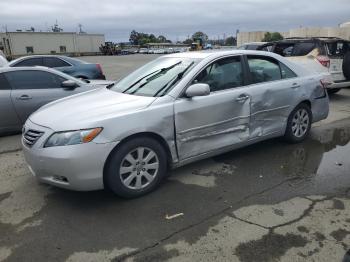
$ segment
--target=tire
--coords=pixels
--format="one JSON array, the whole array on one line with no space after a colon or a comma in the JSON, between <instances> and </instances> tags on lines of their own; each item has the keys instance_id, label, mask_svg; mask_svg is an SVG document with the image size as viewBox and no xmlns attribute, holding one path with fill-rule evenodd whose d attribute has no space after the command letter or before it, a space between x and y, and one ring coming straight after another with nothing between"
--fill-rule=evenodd
<instances>
[{"instance_id":1,"label":"tire","mask_svg":"<svg viewBox=\"0 0 350 262\"><path fill-rule=\"evenodd\" d=\"M311 127L312 119L312 113L310 108L307 104L303 103L301 103L293 110L288 118L287 126L286 129L284 137L285 140L290 143L299 143L303 141L308 135L310 131Z\"/></svg>"},{"instance_id":2,"label":"tire","mask_svg":"<svg viewBox=\"0 0 350 262\"><path fill-rule=\"evenodd\" d=\"M123 144L112 153L108 161L105 171L105 181L107 188L117 195L124 198L136 198L151 192L158 187L166 175L167 171L167 155L165 150L161 144L154 139L147 137L140 137L128 141ZM142 153L142 161L140 156Z\"/></svg>"},{"instance_id":3,"label":"tire","mask_svg":"<svg viewBox=\"0 0 350 262\"><path fill-rule=\"evenodd\" d=\"M343 59L343 63L342 67L343 73L346 79L349 80L350 80L350 51L348 51L345 55Z\"/></svg>"},{"instance_id":4,"label":"tire","mask_svg":"<svg viewBox=\"0 0 350 262\"><path fill-rule=\"evenodd\" d=\"M332 94L336 94L337 93L342 89L338 88L329 88L331 89L327 89L327 93L331 95Z\"/></svg>"}]
</instances>

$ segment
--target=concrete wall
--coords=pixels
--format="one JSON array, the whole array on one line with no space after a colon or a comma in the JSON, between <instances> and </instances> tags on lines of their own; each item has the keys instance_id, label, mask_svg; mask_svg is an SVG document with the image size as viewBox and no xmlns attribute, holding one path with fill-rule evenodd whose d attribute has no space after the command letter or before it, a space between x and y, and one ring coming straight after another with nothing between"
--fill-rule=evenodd
<instances>
[{"instance_id":1,"label":"concrete wall","mask_svg":"<svg viewBox=\"0 0 350 262\"><path fill-rule=\"evenodd\" d=\"M76 37L77 49L76 51L79 53L98 53L100 52L99 48L100 46L105 44L105 39L104 35L96 34L76 34L75 37Z\"/></svg>"},{"instance_id":2,"label":"concrete wall","mask_svg":"<svg viewBox=\"0 0 350 262\"><path fill-rule=\"evenodd\" d=\"M338 37L343 39L350 40L350 27L327 27L319 28L315 27L317 28L305 28L291 29L289 32L289 37Z\"/></svg>"},{"instance_id":3,"label":"concrete wall","mask_svg":"<svg viewBox=\"0 0 350 262\"><path fill-rule=\"evenodd\" d=\"M341 24L340 25L341 28L346 27L350 27L350 22L346 22Z\"/></svg>"},{"instance_id":4,"label":"concrete wall","mask_svg":"<svg viewBox=\"0 0 350 262\"><path fill-rule=\"evenodd\" d=\"M293 37L338 37L343 39L350 40L350 23L345 23L340 27L309 27L293 29L289 30L289 32L280 32L284 38ZM259 42L263 39L266 32L264 31L257 31L253 32L242 32L238 33L237 38L237 46L241 46L243 44L251 42Z\"/></svg>"},{"instance_id":5,"label":"concrete wall","mask_svg":"<svg viewBox=\"0 0 350 262\"><path fill-rule=\"evenodd\" d=\"M264 31L257 31L253 32L239 32L237 35L237 45L238 47L242 45L243 44L251 42L260 42L264 37L266 32Z\"/></svg>"},{"instance_id":6,"label":"concrete wall","mask_svg":"<svg viewBox=\"0 0 350 262\"><path fill-rule=\"evenodd\" d=\"M105 41L104 35L96 34L87 34L65 33L41 32L11 32L9 33L0 33L0 48L4 49L6 55L11 56L14 58L21 56L28 55L26 47L33 47L34 54L69 54L74 55L95 54L100 52L99 48ZM65 47L61 50L60 46Z\"/></svg>"}]
</instances>

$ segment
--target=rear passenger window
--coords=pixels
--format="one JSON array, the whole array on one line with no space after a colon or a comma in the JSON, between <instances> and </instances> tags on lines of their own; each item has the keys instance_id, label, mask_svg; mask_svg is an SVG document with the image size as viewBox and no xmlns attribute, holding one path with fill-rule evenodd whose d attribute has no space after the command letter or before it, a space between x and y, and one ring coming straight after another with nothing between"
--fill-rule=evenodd
<instances>
[{"instance_id":1,"label":"rear passenger window","mask_svg":"<svg viewBox=\"0 0 350 262\"><path fill-rule=\"evenodd\" d=\"M305 56L311 52L316 48L316 44L312 42L298 42L296 43L281 43L277 44L274 50L274 52L280 55L285 57L296 56Z\"/></svg>"},{"instance_id":2,"label":"rear passenger window","mask_svg":"<svg viewBox=\"0 0 350 262\"><path fill-rule=\"evenodd\" d=\"M285 79L297 77L297 76L292 70L282 63L280 63L281 71L282 79Z\"/></svg>"},{"instance_id":3,"label":"rear passenger window","mask_svg":"<svg viewBox=\"0 0 350 262\"><path fill-rule=\"evenodd\" d=\"M316 48L316 44L314 43L306 42L302 43L304 42L300 43L297 43L295 44L291 55L294 56L304 56L310 53L314 49Z\"/></svg>"},{"instance_id":4,"label":"rear passenger window","mask_svg":"<svg viewBox=\"0 0 350 262\"><path fill-rule=\"evenodd\" d=\"M273 59L267 57L255 56L248 56L248 62L251 75L252 82L255 84L256 83L266 82L278 80L282 79L281 72L279 65L279 62L278 62Z\"/></svg>"},{"instance_id":5,"label":"rear passenger window","mask_svg":"<svg viewBox=\"0 0 350 262\"><path fill-rule=\"evenodd\" d=\"M7 80L4 75L5 74L0 74L0 91L3 90L10 90L11 88Z\"/></svg>"},{"instance_id":6,"label":"rear passenger window","mask_svg":"<svg viewBox=\"0 0 350 262\"><path fill-rule=\"evenodd\" d=\"M14 71L5 73L7 79L13 89L42 89L61 88L61 83L67 79L48 72L40 71Z\"/></svg>"},{"instance_id":7,"label":"rear passenger window","mask_svg":"<svg viewBox=\"0 0 350 262\"><path fill-rule=\"evenodd\" d=\"M194 81L194 83L205 83L209 85L211 92L223 90L241 86L243 85L243 74L241 62L240 57L230 57L228 58L221 59L212 63L199 74Z\"/></svg>"},{"instance_id":8,"label":"rear passenger window","mask_svg":"<svg viewBox=\"0 0 350 262\"><path fill-rule=\"evenodd\" d=\"M45 57L43 60L44 67L45 66L51 68L62 67L66 67L71 65L61 59L53 57Z\"/></svg>"},{"instance_id":9,"label":"rear passenger window","mask_svg":"<svg viewBox=\"0 0 350 262\"><path fill-rule=\"evenodd\" d=\"M14 67L18 67L31 66L41 66L43 65L42 60L42 58L31 58L23 60L18 63L14 65Z\"/></svg>"}]
</instances>

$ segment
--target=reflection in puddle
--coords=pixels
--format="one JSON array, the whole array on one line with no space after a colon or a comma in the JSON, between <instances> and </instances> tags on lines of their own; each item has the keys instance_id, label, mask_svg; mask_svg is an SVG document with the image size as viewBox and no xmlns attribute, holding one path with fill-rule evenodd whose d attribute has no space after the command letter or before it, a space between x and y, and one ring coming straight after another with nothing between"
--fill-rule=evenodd
<instances>
[{"instance_id":1,"label":"reflection in puddle","mask_svg":"<svg viewBox=\"0 0 350 262\"><path fill-rule=\"evenodd\" d=\"M322 168L324 162L334 162L333 167L337 165L342 166L341 161L336 161L334 154L339 155L344 155L344 150L350 149L350 127L328 130L323 132L316 138L310 138L300 144L287 144L276 139L267 141L234 151L206 160L189 165L174 171L171 178L185 184L189 184L207 187L212 187L221 183L216 181L218 178L227 180L227 175L238 177L244 175L258 179L279 178L297 178L291 182L291 186L296 186L306 180L311 181L315 179ZM341 153L338 148L343 148Z\"/></svg>"}]
</instances>

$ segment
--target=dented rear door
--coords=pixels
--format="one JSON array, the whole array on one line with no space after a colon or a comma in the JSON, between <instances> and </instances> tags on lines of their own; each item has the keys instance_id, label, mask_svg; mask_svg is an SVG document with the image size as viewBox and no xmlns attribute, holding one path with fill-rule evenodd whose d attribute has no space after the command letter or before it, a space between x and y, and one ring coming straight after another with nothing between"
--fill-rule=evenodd
<instances>
[{"instance_id":1,"label":"dented rear door","mask_svg":"<svg viewBox=\"0 0 350 262\"><path fill-rule=\"evenodd\" d=\"M250 135L251 139L259 138L259 137L271 135L282 135L287 122L288 116L296 102L303 92L301 79L289 68L273 58L259 55L255 55L253 56L247 56L249 69L251 76L251 85L247 86L246 91L251 97L251 110Z\"/></svg>"}]
</instances>

